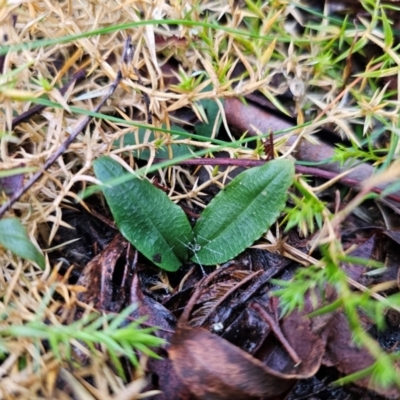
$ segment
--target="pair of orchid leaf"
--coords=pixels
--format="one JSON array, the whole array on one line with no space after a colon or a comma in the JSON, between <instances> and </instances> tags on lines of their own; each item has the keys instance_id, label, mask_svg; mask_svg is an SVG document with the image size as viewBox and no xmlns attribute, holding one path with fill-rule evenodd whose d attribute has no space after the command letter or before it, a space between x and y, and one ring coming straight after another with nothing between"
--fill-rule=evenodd
<instances>
[{"instance_id":1,"label":"pair of orchid leaf","mask_svg":"<svg viewBox=\"0 0 400 400\"><path fill-rule=\"evenodd\" d=\"M94 170L97 178L104 183L102 190L121 234L138 250L158 267L168 271L177 271L188 259L201 265L214 265L222 263L235 257L262 236L276 220L284 208L286 203L288 188L292 185L294 173L293 162L282 159L271 161L262 166L249 169L241 173L235 178L209 203L192 229L188 219L182 208L171 201L165 193L146 180L133 176L116 185L107 185L107 183L128 173L120 164L109 157L102 157L94 162Z\"/></svg>"}]
</instances>

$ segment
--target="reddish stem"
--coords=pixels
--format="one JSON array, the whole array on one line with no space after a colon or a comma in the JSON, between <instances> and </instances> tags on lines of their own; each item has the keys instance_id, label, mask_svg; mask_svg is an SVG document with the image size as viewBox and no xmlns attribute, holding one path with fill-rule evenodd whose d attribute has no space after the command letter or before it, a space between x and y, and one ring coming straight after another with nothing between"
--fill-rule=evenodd
<instances>
[{"instance_id":1,"label":"reddish stem","mask_svg":"<svg viewBox=\"0 0 400 400\"><path fill-rule=\"evenodd\" d=\"M268 161L260 160L239 159L225 158L198 158L194 159L190 159L179 162L178 165L200 165L223 166L255 167L263 165ZM309 175L329 180L337 178L338 174L334 172L328 171L318 168L299 165L295 165L295 169L297 173ZM352 188L359 188L361 183L359 180L344 176L337 181ZM400 203L400 196L395 194L389 194L385 197L399 203ZM371 191L378 194L382 194L382 189L375 187L371 189ZM167 161L164 159L155 159L156 162Z\"/></svg>"}]
</instances>

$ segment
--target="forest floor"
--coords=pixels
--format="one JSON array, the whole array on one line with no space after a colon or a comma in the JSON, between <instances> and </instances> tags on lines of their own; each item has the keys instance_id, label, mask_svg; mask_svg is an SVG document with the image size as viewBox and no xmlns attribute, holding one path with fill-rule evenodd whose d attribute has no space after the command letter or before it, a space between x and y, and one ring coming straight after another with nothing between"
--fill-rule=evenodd
<instances>
[{"instance_id":1,"label":"forest floor","mask_svg":"<svg viewBox=\"0 0 400 400\"><path fill-rule=\"evenodd\" d=\"M121 2L117 0L67 2L34 0L0 4L0 255L0 399L291 399L400 399L399 342L400 189L399 184L400 33L398 1L275 1Z\"/></svg>"}]
</instances>

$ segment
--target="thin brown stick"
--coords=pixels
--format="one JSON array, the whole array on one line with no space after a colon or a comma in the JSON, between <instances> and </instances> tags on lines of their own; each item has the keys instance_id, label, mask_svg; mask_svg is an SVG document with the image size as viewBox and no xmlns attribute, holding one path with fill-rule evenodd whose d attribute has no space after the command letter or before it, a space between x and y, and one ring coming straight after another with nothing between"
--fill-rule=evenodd
<instances>
[{"instance_id":1,"label":"thin brown stick","mask_svg":"<svg viewBox=\"0 0 400 400\"><path fill-rule=\"evenodd\" d=\"M249 306L257 311L265 321L269 324L270 328L281 343L290 356L294 362L296 366L300 364L301 360L293 348L289 343L285 337L278 324L263 308L260 304L254 302Z\"/></svg>"},{"instance_id":2,"label":"thin brown stick","mask_svg":"<svg viewBox=\"0 0 400 400\"><path fill-rule=\"evenodd\" d=\"M83 131L92 119L92 116L86 116L78 125L73 132L47 160L39 171L34 174L26 183L23 187L13 193L13 194L0 208L0 219L4 214L26 191L28 191L33 185L43 174L57 159L61 155L65 152L78 135ZM108 92L94 109L94 112L98 112L113 93L118 86L123 77L120 68L116 77L109 89ZM125 42L122 60L126 64L132 61L133 55L131 39L129 35L125 41Z\"/></svg>"},{"instance_id":3,"label":"thin brown stick","mask_svg":"<svg viewBox=\"0 0 400 400\"><path fill-rule=\"evenodd\" d=\"M146 109L147 117L147 121L149 125L152 124L153 120L153 117L150 108L151 101L149 96L147 93L143 92L142 91L142 96ZM139 72L135 67L134 70L137 76L137 81L140 85L145 86L140 76Z\"/></svg>"},{"instance_id":4,"label":"thin brown stick","mask_svg":"<svg viewBox=\"0 0 400 400\"><path fill-rule=\"evenodd\" d=\"M39 104L34 106L25 112L14 118L12 122L12 130L21 123L27 121L35 115L39 113L47 107ZM70 79L59 91L61 95L64 95L71 86L74 83L84 78L86 74L85 69L80 69L74 73Z\"/></svg>"},{"instance_id":5,"label":"thin brown stick","mask_svg":"<svg viewBox=\"0 0 400 400\"><path fill-rule=\"evenodd\" d=\"M98 212L94 209L89 209L90 213L96 218L112 229L114 230L118 230L117 229L115 222L113 222L100 213Z\"/></svg>"}]
</instances>

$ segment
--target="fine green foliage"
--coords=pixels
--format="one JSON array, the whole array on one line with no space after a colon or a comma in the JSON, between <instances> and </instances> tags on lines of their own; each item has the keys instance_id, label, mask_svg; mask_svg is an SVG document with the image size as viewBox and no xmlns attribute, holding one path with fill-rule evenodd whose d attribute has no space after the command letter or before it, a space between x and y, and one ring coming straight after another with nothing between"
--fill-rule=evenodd
<instances>
[{"instance_id":1,"label":"fine green foliage","mask_svg":"<svg viewBox=\"0 0 400 400\"><path fill-rule=\"evenodd\" d=\"M53 324L43 321L42 316L39 310L35 319L20 325L15 324L11 325L5 323L9 315L17 312L10 305L0 316L2 324L0 328L0 336L4 342L0 347L1 357L8 353L7 338L14 338L31 340L39 348L41 342L47 341L58 361L66 360L71 361L74 341L79 341L89 348L92 354L96 354L96 345L103 345L117 369L119 375L124 378L124 372L119 357L126 356L132 364L138 367L138 360L135 352L139 351L152 357L159 358L150 348L165 344L165 340L152 335L156 328L139 328L144 319L138 319L128 324L124 323L137 305L132 305L118 314L86 314L81 318L67 325ZM50 301L50 296L46 297L42 305Z\"/></svg>"},{"instance_id":2,"label":"fine green foliage","mask_svg":"<svg viewBox=\"0 0 400 400\"><path fill-rule=\"evenodd\" d=\"M13 253L18 256L36 262L43 270L45 267L45 259L43 255L33 244L30 240L23 225L21 223L18 218L9 218L0 220L0 244Z\"/></svg>"},{"instance_id":3,"label":"fine green foliage","mask_svg":"<svg viewBox=\"0 0 400 400\"><path fill-rule=\"evenodd\" d=\"M338 161L342 165L346 164L347 167L352 167L362 162L369 162L367 161L378 162L383 161L384 157L389 152L385 149L375 149L371 148L367 151L361 149L355 144L350 148L340 144L338 144L335 149L335 153L332 161Z\"/></svg>"},{"instance_id":4,"label":"fine green foliage","mask_svg":"<svg viewBox=\"0 0 400 400\"><path fill-rule=\"evenodd\" d=\"M108 157L103 157L95 161L94 166L96 177L104 183L103 191L115 219L117 225L122 234L128 240L142 253L159 267L169 271L176 271L188 257L188 248L186 244L192 241L192 231L188 220L182 209L169 200L168 196L145 179L134 178L115 186L107 187L107 182L128 173L120 164Z\"/></svg>"},{"instance_id":5,"label":"fine green foliage","mask_svg":"<svg viewBox=\"0 0 400 400\"><path fill-rule=\"evenodd\" d=\"M317 196L307 190L302 181L295 181L294 186L304 196L299 197L292 193L289 195L294 204L294 207L286 209L287 213L285 220L286 224L285 230L288 231L292 228L297 226L306 238L309 232L313 233L315 229L315 225L314 220L319 230L322 226L323 220L323 213L325 209L324 203L319 200Z\"/></svg>"},{"instance_id":6,"label":"fine green foliage","mask_svg":"<svg viewBox=\"0 0 400 400\"><path fill-rule=\"evenodd\" d=\"M369 316L381 330L385 328L385 313L392 308L398 310L400 306L400 297L398 293L388 296L380 301L371 298L372 292L367 290L363 293L352 291L348 278L342 267L342 263L352 263L363 264L372 268L381 268L383 264L344 255L339 243L337 242L328 246L322 246L323 256L321 265L309 267L305 269L298 269L290 282L279 280L272 281L282 287L272 293L279 297L283 315L287 314L296 309L303 309L306 293L310 294L314 307L324 303L324 295L327 285L335 289L337 300L321 307L308 315L311 317L330 313L336 310L342 310L347 317L353 336L354 342L359 346L364 345L377 361L372 365L365 369L338 380L338 384L348 383L366 376L371 376L372 382L378 386L387 387L394 383L400 386L400 378L396 369L393 369L392 364L394 360L399 358L399 353L394 353L390 355L386 354L375 340L370 337L360 316L363 313ZM335 256L332 257L333 247Z\"/></svg>"},{"instance_id":7,"label":"fine green foliage","mask_svg":"<svg viewBox=\"0 0 400 400\"><path fill-rule=\"evenodd\" d=\"M273 283L279 285L281 288L273 292L273 295L278 296L280 299L281 311L282 315L286 315L298 308L298 309L302 310L304 306L304 302L306 293L310 292L314 298L321 296L324 291L324 284L326 281L326 275L325 270L314 266L311 266L305 269L298 269L295 274L295 276L292 281L276 280L271 280Z\"/></svg>"},{"instance_id":8,"label":"fine green foliage","mask_svg":"<svg viewBox=\"0 0 400 400\"><path fill-rule=\"evenodd\" d=\"M192 261L206 265L214 265L229 260L244 250L262 235L275 222L286 203L287 192L293 181L294 166L292 161L282 159L269 162L262 166L249 169L241 173L216 196L205 209L194 227L194 233L195 243L201 247L192 257Z\"/></svg>"}]
</instances>

